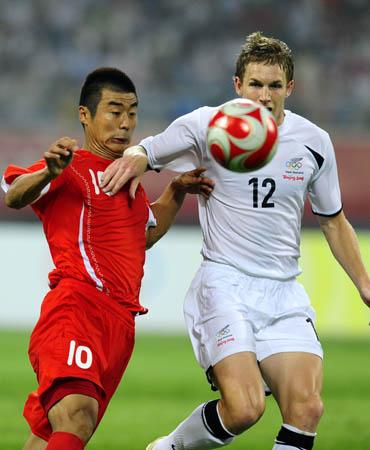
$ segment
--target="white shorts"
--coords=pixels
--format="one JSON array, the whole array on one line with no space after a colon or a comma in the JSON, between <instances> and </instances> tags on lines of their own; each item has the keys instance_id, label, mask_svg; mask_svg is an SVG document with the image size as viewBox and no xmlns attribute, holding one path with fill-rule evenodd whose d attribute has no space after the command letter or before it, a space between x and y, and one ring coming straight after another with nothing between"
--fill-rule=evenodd
<instances>
[{"instance_id":1,"label":"white shorts","mask_svg":"<svg viewBox=\"0 0 370 450\"><path fill-rule=\"evenodd\" d=\"M208 261L204 261L198 270L186 295L184 305L185 320L197 360L201 367L207 371L222 359L233 354L245 351L254 352L259 362L271 355L283 352L308 352L323 357L323 351L314 327L315 314L305 289L295 280L282 281L249 276L232 267Z\"/></svg>"}]
</instances>

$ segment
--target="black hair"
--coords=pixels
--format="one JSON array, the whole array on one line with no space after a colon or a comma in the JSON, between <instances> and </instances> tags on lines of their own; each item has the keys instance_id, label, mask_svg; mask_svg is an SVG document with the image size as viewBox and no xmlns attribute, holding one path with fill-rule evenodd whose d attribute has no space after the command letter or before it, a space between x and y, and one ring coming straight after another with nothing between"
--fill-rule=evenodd
<instances>
[{"instance_id":1,"label":"black hair","mask_svg":"<svg viewBox=\"0 0 370 450\"><path fill-rule=\"evenodd\" d=\"M101 67L88 74L81 89L79 104L80 106L84 106L88 108L92 117L94 117L96 113L97 107L101 99L103 89L106 89L117 92L134 93L137 98L136 88L132 80L122 71L116 68L110 67Z\"/></svg>"}]
</instances>

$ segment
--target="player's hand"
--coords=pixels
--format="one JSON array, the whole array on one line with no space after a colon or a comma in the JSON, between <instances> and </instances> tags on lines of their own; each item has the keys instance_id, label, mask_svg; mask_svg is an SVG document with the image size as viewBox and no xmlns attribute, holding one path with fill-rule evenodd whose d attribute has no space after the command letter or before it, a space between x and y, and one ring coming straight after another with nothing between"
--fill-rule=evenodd
<instances>
[{"instance_id":1,"label":"player's hand","mask_svg":"<svg viewBox=\"0 0 370 450\"><path fill-rule=\"evenodd\" d=\"M201 175L207 170L206 167L200 167L193 170L184 173L174 178L171 183L174 188L181 191L188 193L194 194L198 194L205 198L205 199L209 199L209 197L214 188L215 184L211 179Z\"/></svg>"},{"instance_id":2,"label":"player's hand","mask_svg":"<svg viewBox=\"0 0 370 450\"><path fill-rule=\"evenodd\" d=\"M359 290L360 295L364 303L370 308L370 279L369 281L369 285L361 288Z\"/></svg>"},{"instance_id":3,"label":"player's hand","mask_svg":"<svg viewBox=\"0 0 370 450\"><path fill-rule=\"evenodd\" d=\"M359 288L359 293L362 299L366 306L370 308L370 278L369 278L367 283ZM370 327L370 322L369 325Z\"/></svg>"},{"instance_id":4,"label":"player's hand","mask_svg":"<svg viewBox=\"0 0 370 450\"><path fill-rule=\"evenodd\" d=\"M131 181L129 192L131 198L134 199L136 191L140 181L140 177L144 174L148 166L148 159L145 150L140 146L133 146L125 150L123 156L111 163L106 169L103 174L100 185L103 191L112 195L116 194L130 179Z\"/></svg>"},{"instance_id":5,"label":"player's hand","mask_svg":"<svg viewBox=\"0 0 370 450\"><path fill-rule=\"evenodd\" d=\"M53 143L49 149L49 151L44 153L44 157L46 161L48 170L52 176L56 177L61 174L64 169L70 164L73 158L74 151L78 150L77 141L68 137L65 137L60 139Z\"/></svg>"}]
</instances>

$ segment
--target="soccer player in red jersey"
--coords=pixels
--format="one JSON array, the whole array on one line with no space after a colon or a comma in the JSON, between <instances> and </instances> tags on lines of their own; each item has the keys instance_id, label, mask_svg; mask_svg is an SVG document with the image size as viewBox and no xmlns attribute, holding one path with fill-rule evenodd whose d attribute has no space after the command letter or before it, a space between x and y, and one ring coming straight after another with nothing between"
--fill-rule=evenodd
<instances>
[{"instance_id":1,"label":"soccer player in red jersey","mask_svg":"<svg viewBox=\"0 0 370 450\"><path fill-rule=\"evenodd\" d=\"M24 450L82 450L98 425L130 359L134 344L135 316L148 311L138 302L146 248L150 248L170 228L187 192L200 194L207 199L213 188L213 182L201 174L206 170L202 167L175 177L157 201L150 204L136 174L148 160L140 154L131 153L130 171L124 174L129 182L113 197L101 189L100 180L104 171L115 159L120 158L129 145L136 125L138 102L135 86L126 74L115 68L99 68L88 75L81 91L79 115L85 134L83 149L78 149L77 142L69 137L58 139L44 155L42 159L28 168L8 166L1 185L6 192L6 202L9 207L18 208L30 205L42 222L55 268L49 275L51 289L43 301L39 320L31 335L29 350L29 357L39 383L37 391L31 393L25 405L24 414L32 429Z\"/></svg>"}]
</instances>

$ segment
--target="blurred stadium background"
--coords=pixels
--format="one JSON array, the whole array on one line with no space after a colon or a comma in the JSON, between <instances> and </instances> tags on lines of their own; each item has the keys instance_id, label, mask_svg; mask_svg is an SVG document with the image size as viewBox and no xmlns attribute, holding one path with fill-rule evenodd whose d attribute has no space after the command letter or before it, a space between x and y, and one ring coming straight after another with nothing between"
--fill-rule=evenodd
<instances>
[{"instance_id":1,"label":"blurred stadium background","mask_svg":"<svg viewBox=\"0 0 370 450\"><path fill-rule=\"evenodd\" d=\"M177 116L202 105L216 105L235 97L232 80L235 59L248 33L258 30L286 41L295 54L295 89L286 107L305 116L329 132L335 145L345 213L358 232L366 265L370 269L370 189L369 178L370 156L370 11L367 0L206 0L199 2L184 0L1 0L0 5L0 171L4 171L8 164L27 165L40 158L43 152L59 137L68 135L83 143L82 129L78 122L77 109L80 88L86 73L100 66L116 66L127 72L136 83L139 99L139 122L134 141L163 129ZM0 196L0 271L2 278L0 297L0 329L29 330L37 319L41 299L47 288L47 272L51 265L41 228L29 207L19 211L6 209L2 190ZM195 198L188 197L172 230L148 255L141 302L150 308L150 314L138 321L139 334L152 333L183 334L182 300L187 287L201 259L199 254L201 239ZM318 313L317 327L320 335L328 339L361 339L369 343L369 314L345 274L333 260L307 203L303 224L301 267L303 271L301 278ZM143 183L151 200L155 199L173 174L146 173ZM26 343L22 346L23 353L18 367L21 379L23 367L29 380L33 379L26 362ZM12 334L0 334L3 349L11 348ZM121 448L113 444L94 448ZM326 445L322 449L350 448ZM132 443L127 448L143 448Z\"/></svg>"}]
</instances>

